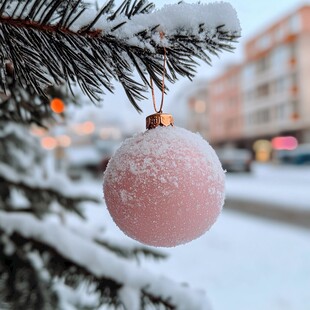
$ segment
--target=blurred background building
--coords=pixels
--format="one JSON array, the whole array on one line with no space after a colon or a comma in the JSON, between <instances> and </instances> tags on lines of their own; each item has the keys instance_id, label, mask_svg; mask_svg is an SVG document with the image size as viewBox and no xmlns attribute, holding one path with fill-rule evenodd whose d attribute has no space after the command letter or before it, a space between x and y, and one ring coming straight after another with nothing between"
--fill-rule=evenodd
<instances>
[{"instance_id":1,"label":"blurred background building","mask_svg":"<svg viewBox=\"0 0 310 310\"><path fill-rule=\"evenodd\" d=\"M272 157L273 151L292 151L300 144L310 143L310 6L306 5L278 20L247 41L244 48L244 60L239 64L234 64L226 68L221 74L205 83L204 89L200 88L187 102L192 112L187 114L192 118L190 129L200 131L215 147L222 147L228 144L238 148L245 148L256 153L256 159L266 161ZM205 96L203 105L201 98L202 92Z\"/></svg>"}]
</instances>

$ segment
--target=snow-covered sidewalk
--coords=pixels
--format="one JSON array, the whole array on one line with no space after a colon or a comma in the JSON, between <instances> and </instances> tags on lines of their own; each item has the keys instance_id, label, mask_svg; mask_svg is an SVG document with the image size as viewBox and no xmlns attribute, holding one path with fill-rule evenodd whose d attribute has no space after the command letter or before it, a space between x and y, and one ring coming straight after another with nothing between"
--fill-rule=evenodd
<instances>
[{"instance_id":1,"label":"snow-covered sidewalk","mask_svg":"<svg viewBox=\"0 0 310 310\"><path fill-rule=\"evenodd\" d=\"M226 191L226 195L227 199L237 199L241 201L258 202L273 206L279 208L288 208L292 210L303 211L310 211L310 166L293 166L283 165L261 164L254 164L252 173L248 174L227 174Z\"/></svg>"},{"instance_id":2,"label":"snow-covered sidewalk","mask_svg":"<svg viewBox=\"0 0 310 310\"><path fill-rule=\"evenodd\" d=\"M310 310L310 232L306 230L293 228L285 225L231 212L225 211L213 228L201 238L186 245L164 251L170 253L170 258L165 262L158 264L150 264L149 266L177 280L188 283L192 286L206 290L211 304L215 310Z\"/></svg>"},{"instance_id":3,"label":"snow-covered sidewalk","mask_svg":"<svg viewBox=\"0 0 310 310\"><path fill-rule=\"evenodd\" d=\"M310 310L310 230L292 226L282 223L266 220L252 216L233 212L227 209L222 214L210 231L200 238L188 244L174 248L161 250L170 255L167 260L160 262L147 261L141 264L157 274L162 274L177 281L188 283L191 287L205 290L214 310ZM227 192L228 200L232 197L239 199L275 203L280 207L282 203L285 208L299 208L303 210L310 210L310 195L309 191L310 177L310 167L293 167L261 165L255 165L252 174L227 174ZM129 240L115 225L107 212L103 202L102 208L89 208L88 213L93 223L104 223L107 227L107 234L126 243ZM92 190L98 187L94 186Z\"/></svg>"},{"instance_id":4,"label":"snow-covered sidewalk","mask_svg":"<svg viewBox=\"0 0 310 310\"><path fill-rule=\"evenodd\" d=\"M310 310L310 230L290 226L228 211L224 211L212 229L200 238L188 244L174 248L161 250L169 255L168 259L160 262L144 261L141 265L155 273L164 275L178 282L188 283L191 287L206 291L213 310ZM116 227L103 205L103 208L90 208L88 211L95 226L98 222L106 224L108 235L122 242L131 244L132 240L128 238Z\"/></svg>"}]
</instances>

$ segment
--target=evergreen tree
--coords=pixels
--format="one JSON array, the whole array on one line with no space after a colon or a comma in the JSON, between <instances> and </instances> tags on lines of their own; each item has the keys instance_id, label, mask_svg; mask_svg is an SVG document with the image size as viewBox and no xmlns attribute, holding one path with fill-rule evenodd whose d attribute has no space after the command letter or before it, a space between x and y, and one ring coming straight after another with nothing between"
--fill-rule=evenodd
<instances>
[{"instance_id":1,"label":"evergreen tree","mask_svg":"<svg viewBox=\"0 0 310 310\"><path fill-rule=\"evenodd\" d=\"M222 50L233 50L231 43L238 39L239 31L232 8L224 5L210 6L179 4L161 11L154 11L154 5L145 0L125 0L118 8L114 8L114 1L110 0L98 11L80 0L25 0L21 1L1 0L0 5L0 236L0 309L98 309L104 305L110 305L118 309L146 309L151 305L157 309L208 309L205 294L191 290L168 279L152 274L138 266L135 259L141 255L164 259L163 253L135 244L122 244L105 237L101 230L93 231L84 216L83 202L88 201L100 204L100 198L86 192L82 185L72 183L65 175L51 172L46 166L45 155L36 138L29 133L29 125L33 123L48 127L52 114L49 107L50 98L56 94L72 99L70 95L54 87L66 83L69 88L76 82L92 100L99 100L103 88L113 92L112 80L120 81L132 105L140 112L138 101L144 98L144 94L151 85L147 77L151 77L159 88L163 73L171 83L180 75L192 78L197 64L192 57L196 57L210 63L209 53L216 54ZM181 16L184 9L192 10L191 15L203 9L208 16L216 13L219 17L205 24L200 19ZM225 18L220 15L221 9L233 17L225 27ZM166 17L173 18L170 12L175 12L181 21L169 23ZM79 229L68 221L70 217L79 218ZM167 59L167 71L162 66L164 54ZM139 73L139 81L133 74L134 70Z\"/></svg>"},{"instance_id":2,"label":"evergreen tree","mask_svg":"<svg viewBox=\"0 0 310 310\"><path fill-rule=\"evenodd\" d=\"M111 240L99 229L95 230L84 216L83 205L86 201L94 202L100 207L100 194L91 196L82 184L72 183L66 176L59 172L54 172L47 168L46 155L41 147L37 138L31 135L26 125L10 121L0 121L0 300L0 309L99 309L104 303L121 309L144 309L149 303L162 309L184 308L178 296L187 296L187 306L194 310L196 302L205 298L183 286L149 273L138 266L136 261L141 255L164 259L164 254L143 246L124 244ZM70 223L70 218L74 218L79 224L78 228ZM87 292L90 296L79 295ZM38 95L35 100L41 100Z\"/></svg>"}]
</instances>

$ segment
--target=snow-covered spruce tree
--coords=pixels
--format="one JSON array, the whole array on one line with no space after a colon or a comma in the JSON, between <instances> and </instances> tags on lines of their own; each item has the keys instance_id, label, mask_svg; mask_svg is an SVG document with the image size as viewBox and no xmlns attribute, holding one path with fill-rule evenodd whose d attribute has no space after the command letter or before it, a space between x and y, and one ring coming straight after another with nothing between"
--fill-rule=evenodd
<instances>
[{"instance_id":1,"label":"snow-covered spruce tree","mask_svg":"<svg viewBox=\"0 0 310 310\"><path fill-rule=\"evenodd\" d=\"M91 227L83 217L82 202L91 201L98 204L100 197L92 196L82 184L73 183L60 173L52 173L46 168L45 155L36 138L30 135L26 125L10 121L0 120L0 309L65 309L98 309L103 305L111 305L118 309L144 309L149 305L163 309L199 309L201 304L205 304L204 295L160 277L140 268L135 259L141 256L164 257L161 253L136 244L123 244L105 236L105 231L99 228ZM17 93L21 90L10 87L10 91ZM35 101L40 104L41 97L36 96ZM28 111L20 111L22 115L28 115ZM27 100L23 104L27 107Z\"/></svg>"},{"instance_id":2,"label":"snow-covered spruce tree","mask_svg":"<svg viewBox=\"0 0 310 310\"><path fill-rule=\"evenodd\" d=\"M96 309L106 304L122 309L146 309L148 305L163 309L207 309L204 293L192 291L167 279L153 275L139 267L129 259L141 254L163 257L160 253L134 244L124 245L105 238L103 234L92 229L83 221L82 202L95 199L76 184L72 185L64 176L50 175L44 170L44 154L26 128L30 123L45 124L43 120L49 116L49 89L54 85L77 83L85 94L95 101L100 100L103 89L113 92L113 79L121 83L130 101L137 110L142 111L138 104L150 87L149 76L160 88L163 73L170 82L174 82L179 75L191 78L195 75L196 57L210 64L210 54L216 55L223 50L233 50L232 44L241 33L235 10L228 4L191 5L182 3L155 11L154 4L144 0L125 0L116 8L113 0L107 1L100 10L93 9L89 4L80 0L0 0L0 86L1 90L0 119L0 309ZM66 220L69 211L81 217L78 228ZM163 54L167 56L167 71L163 67ZM81 294L87 286L87 297Z\"/></svg>"},{"instance_id":3,"label":"snow-covered spruce tree","mask_svg":"<svg viewBox=\"0 0 310 310\"><path fill-rule=\"evenodd\" d=\"M6 71L7 61L12 64L14 77L21 85L30 84L38 94L44 95L48 85L76 82L87 95L94 100L99 100L104 90L113 92L113 79L121 83L129 99L136 109L140 111L137 101L144 99L150 87L149 76L153 79L156 85L161 89L163 70L163 54L167 55L167 69L165 73L167 80L174 83L179 75L194 78L195 68L198 64L193 58L200 59L210 64L211 60L210 55L217 55L224 50L231 52L240 33L240 25L235 11L229 3L189 4L183 3L167 6L159 10L154 10L155 5L146 0L124 0L119 7L114 8L114 0L110 0L98 11L88 6L81 0L0 0L0 64L1 72L0 87L6 91ZM139 78L132 74L135 70L138 74Z\"/></svg>"}]
</instances>

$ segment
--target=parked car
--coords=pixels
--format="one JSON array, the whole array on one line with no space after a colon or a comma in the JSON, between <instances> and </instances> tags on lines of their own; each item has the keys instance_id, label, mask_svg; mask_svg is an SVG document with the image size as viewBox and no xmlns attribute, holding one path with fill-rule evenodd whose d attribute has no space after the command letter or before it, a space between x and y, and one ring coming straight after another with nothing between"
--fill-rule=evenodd
<instances>
[{"instance_id":1,"label":"parked car","mask_svg":"<svg viewBox=\"0 0 310 310\"><path fill-rule=\"evenodd\" d=\"M276 154L276 159L281 162L283 163L294 164L299 165L310 164L310 143L306 143L308 144L300 144L296 149L288 151L278 151Z\"/></svg>"},{"instance_id":2,"label":"parked car","mask_svg":"<svg viewBox=\"0 0 310 310\"><path fill-rule=\"evenodd\" d=\"M224 170L226 170L229 172L250 172L251 170L252 155L250 151L246 149L227 148L223 148L218 150L217 151L218 156L222 164Z\"/></svg>"}]
</instances>

